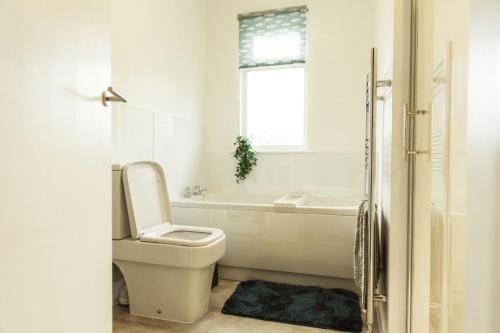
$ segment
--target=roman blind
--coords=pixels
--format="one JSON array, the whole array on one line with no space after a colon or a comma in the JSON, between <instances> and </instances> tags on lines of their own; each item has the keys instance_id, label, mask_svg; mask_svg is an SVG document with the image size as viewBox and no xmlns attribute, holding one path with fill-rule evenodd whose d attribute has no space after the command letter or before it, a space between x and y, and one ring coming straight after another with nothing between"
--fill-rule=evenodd
<instances>
[{"instance_id":1,"label":"roman blind","mask_svg":"<svg viewBox=\"0 0 500 333\"><path fill-rule=\"evenodd\" d=\"M248 68L264 66L283 65L306 62L306 48L307 36L306 21L307 7L301 6L261 12L257 12L239 15L239 66L241 68Z\"/></svg>"}]
</instances>

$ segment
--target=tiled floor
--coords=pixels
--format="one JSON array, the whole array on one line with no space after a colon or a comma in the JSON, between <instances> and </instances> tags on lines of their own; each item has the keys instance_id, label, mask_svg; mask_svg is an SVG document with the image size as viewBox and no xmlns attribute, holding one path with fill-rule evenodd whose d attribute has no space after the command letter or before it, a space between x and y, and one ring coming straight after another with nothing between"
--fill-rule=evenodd
<instances>
[{"instance_id":1,"label":"tiled floor","mask_svg":"<svg viewBox=\"0 0 500 333\"><path fill-rule=\"evenodd\" d=\"M326 332L333 333L338 331L327 330L305 327L258 320L247 318L225 315L220 312L227 298L232 294L238 283L233 281L221 280L218 287L214 288L208 313L200 320L193 324L182 324L158 320L144 318L128 315L128 309L115 307L114 311L113 330L114 333L148 333L171 332L175 333L179 332L188 333L317 333Z\"/></svg>"}]
</instances>

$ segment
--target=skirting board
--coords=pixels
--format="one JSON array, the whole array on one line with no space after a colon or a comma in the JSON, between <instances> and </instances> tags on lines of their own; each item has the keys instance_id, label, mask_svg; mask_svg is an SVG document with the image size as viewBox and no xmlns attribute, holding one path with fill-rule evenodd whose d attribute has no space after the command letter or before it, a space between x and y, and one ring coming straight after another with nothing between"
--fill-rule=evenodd
<instances>
[{"instance_id":1,"label":"skirting board","mask_svg":"<svg viewBox=\"0 0 500 333\"><path fill-rule=\"evenodd\" d=\"M353 280L320 276L283 272L234 267L226 266L219 266L219 278L223 279L236 281L257 280L264 280L266 281L283 283L316 286L324 288L341 288L353 291L354 292L359 293L358 289L354 284Z\"/></svg>"}]
</instances>

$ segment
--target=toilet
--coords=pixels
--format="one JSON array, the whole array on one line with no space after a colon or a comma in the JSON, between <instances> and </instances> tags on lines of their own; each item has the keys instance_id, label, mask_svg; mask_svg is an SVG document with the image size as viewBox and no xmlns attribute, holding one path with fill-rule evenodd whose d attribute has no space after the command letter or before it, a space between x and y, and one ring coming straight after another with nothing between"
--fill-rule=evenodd
<instances>
[{"instance_id":1,"label":"toilet","mask_svg":"<svg viewBox=\"0 0 500 333\"><path fill-rule=\"evenodd\" d=\"M173 225L165 176L160 165L154 162L144 161L132 163L123 167L113 165L113 263L119 267L124 276L128 288L130 313L139 316L185 323L192 323L201 318L208 310L211 290L211 285L215 264L225 253L225 236L223 231L219 229L179 225Z\"/></svg>"}]
</instances>

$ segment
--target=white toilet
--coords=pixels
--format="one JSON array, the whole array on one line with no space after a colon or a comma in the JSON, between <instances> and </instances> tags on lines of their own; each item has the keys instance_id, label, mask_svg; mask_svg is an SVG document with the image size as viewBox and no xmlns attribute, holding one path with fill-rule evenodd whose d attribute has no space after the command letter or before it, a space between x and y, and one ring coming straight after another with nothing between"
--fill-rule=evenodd
<instances>
[{"instance_id":1,"label":"white toilet","mask_svg":"<svg viewBox=\"0 0 500 333\"><path fill-rule=\"evenodd\" d=\"M186 323L194 322L203 316L208 310L213 272L216 261L222 257L225 251L225 236L223 231L219 229L174 225L172 223L168 194L164 174L160 165L154 162L136 162L122 168L113 166L113 261L122 271L128 288L130 309L131 314L147 317Z\"/></svg>"}]
</instances>

